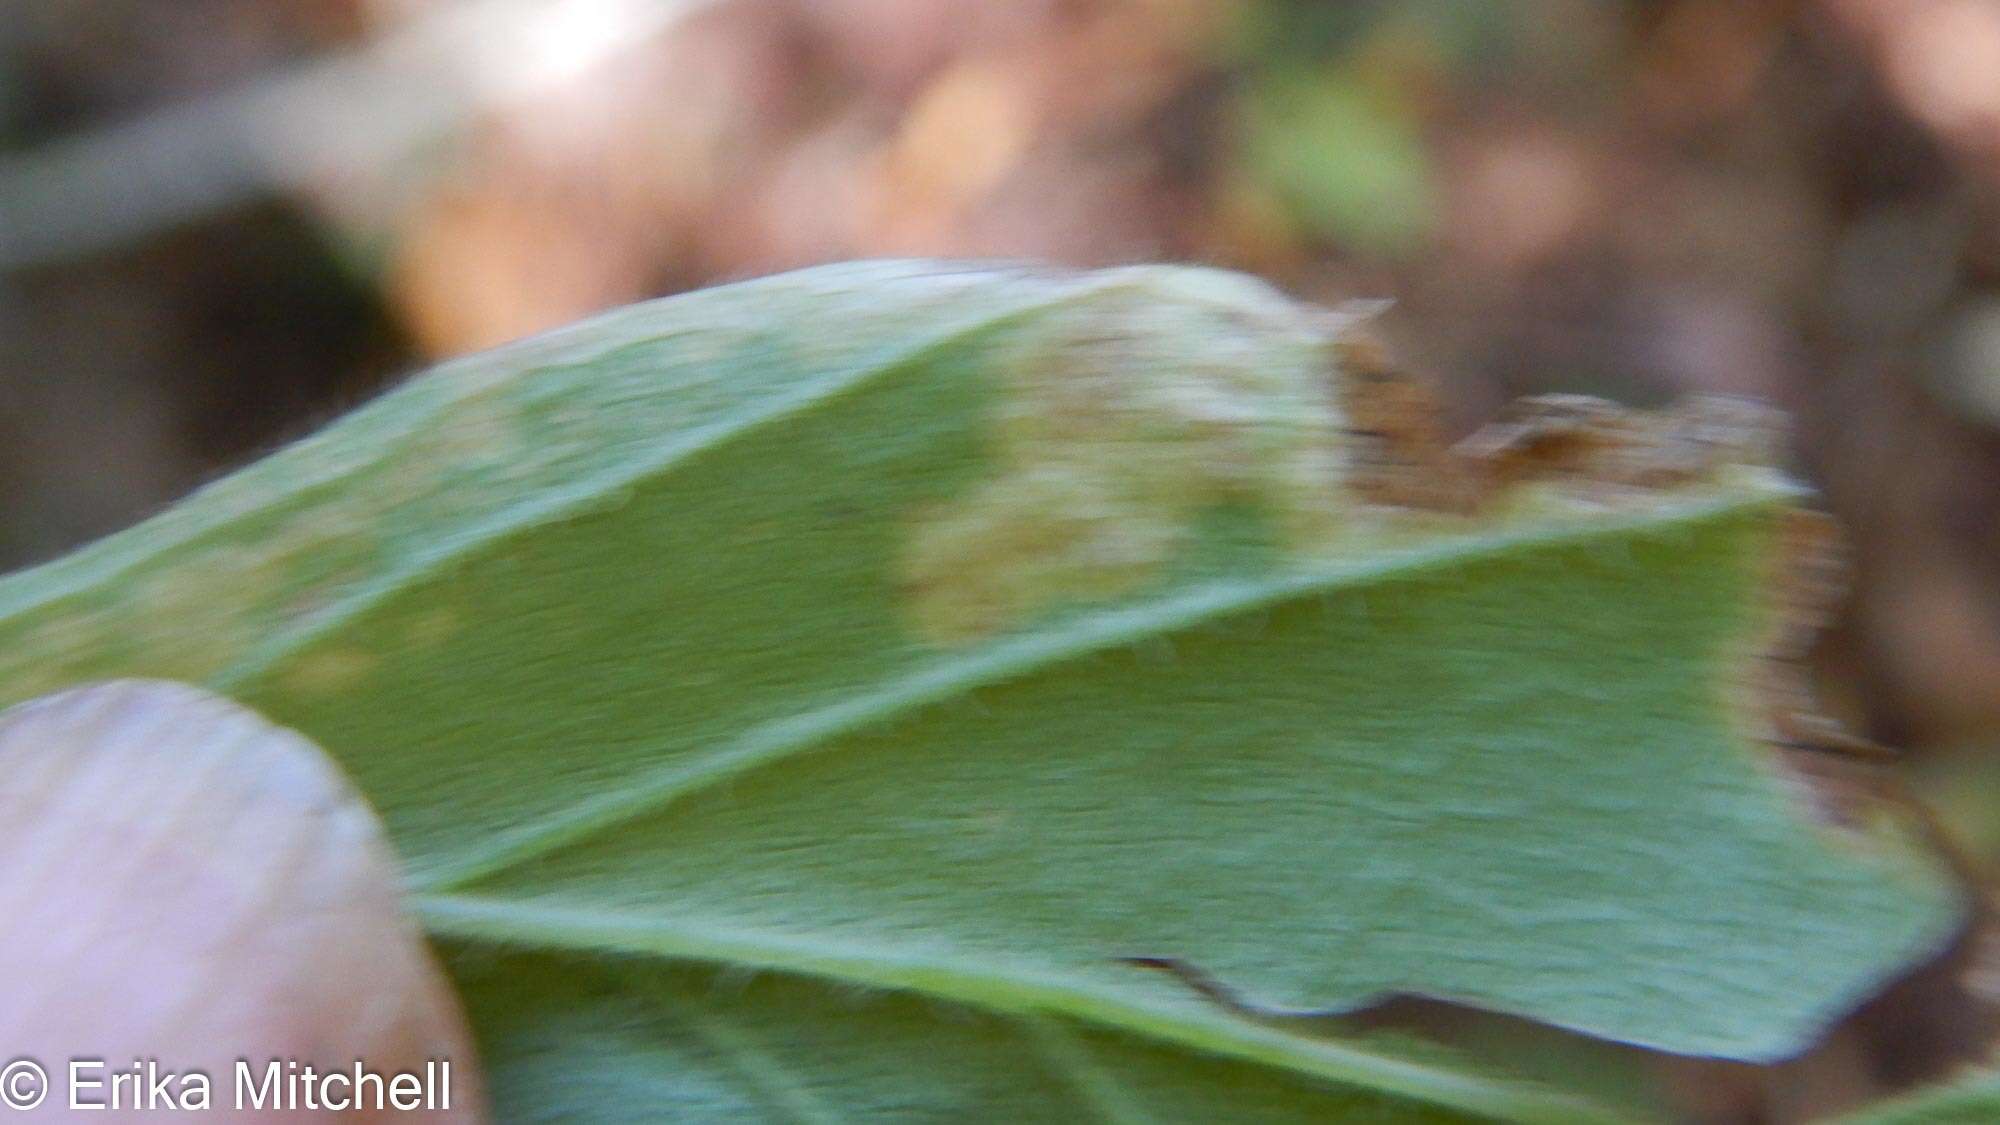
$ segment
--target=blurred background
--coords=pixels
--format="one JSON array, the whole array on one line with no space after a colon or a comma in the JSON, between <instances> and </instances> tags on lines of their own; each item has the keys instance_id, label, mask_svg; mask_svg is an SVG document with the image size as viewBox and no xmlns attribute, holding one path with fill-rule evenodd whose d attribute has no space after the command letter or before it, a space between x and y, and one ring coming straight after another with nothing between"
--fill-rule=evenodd
<instances>
[{"instance_id":1,"label":"blurred background","mask_svg":"<svg viewBox=\"0 0 2000 1125\"><path fill-rule=\"evenodd\" d=\"M2000 3L1993 0L1007 0L11 0L0 9L0 566L31 562L130 521L435 359L516 338L616 303L826 260L887 255L1032 257L1088 265L1168 258L1253 270L1308 298L1393 297L1383 331L1402 360L1434 383L1465 430L1520 393L1566 389L1650 404L1696 390L1757 394L1793 412L1793 462L1850 530L1856 591L1819 653L1829 703L1862 731L1908 751L1917 778L1982 863L2000 861ZM1852 1038L1839 1080L1885 1088L1922 1069L1960 1031L1921 1011Z\"/></svg>"}]
</instances>

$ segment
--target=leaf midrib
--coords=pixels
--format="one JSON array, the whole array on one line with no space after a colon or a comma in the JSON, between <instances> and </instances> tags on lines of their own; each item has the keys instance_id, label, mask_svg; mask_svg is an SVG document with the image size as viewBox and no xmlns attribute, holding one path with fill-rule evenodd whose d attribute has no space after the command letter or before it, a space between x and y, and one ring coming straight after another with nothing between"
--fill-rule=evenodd
<instances>
[{"instance_id":1,"label":"leaf midrib","mask_svg":"<svg viewBox=\"0 0 2000 1125\"><path fill-rule=\"evenodd\" d=\"M1042 673L1151 638L1186 632L1229 617L1271 609L1295 600L1413 579L1469 563L1654 533L1783 504L1785 493L1772 491L1701 497L1667 512L1528 528L1389 553L1363 562L1304 569L1253 580L1209 582L1152 601L1086 613L1053 626L955 654L828 705L754 726L715 749L655 768L518 828L487 837L481 847L444 862L414 863L408 879L415 893L454 891L660 810L689 795L760 768L837 743L851 735L991 685Z\"/></svg>"}]
</instances>

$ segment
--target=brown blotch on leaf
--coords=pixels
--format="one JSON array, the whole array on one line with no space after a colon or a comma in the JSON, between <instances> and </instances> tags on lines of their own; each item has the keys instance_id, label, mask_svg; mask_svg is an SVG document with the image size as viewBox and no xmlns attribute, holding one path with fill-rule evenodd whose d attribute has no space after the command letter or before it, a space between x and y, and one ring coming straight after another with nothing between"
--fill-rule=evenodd
<instances>
[{"instance_id":1,"label":"brown blotch on leaf","mask_svg":"<svg viewBox=\"0 0 2000 1125\"><path fill-rule=\"evenodd\" d=\"M1664 411L1641 411L1583 395L1553 394L1520 399L1502 420L1483 428L1456 446L1453 452L1483 478L1487 493L1533 481L1561 482L1591 493L1665 489L1693 483L1731 465L1772 465L1782 426L1778 412L1756 401L1722 396L1696 396Z\"/></svg>"},{"instance_id":2,"label":"brown blotch on leaf","mask_svg":"<svg viewBox=\"0 0 2000 1125\"><path fill-rule=\"evenodd\" d=\"M1340 393L1350 443L1348 488L1355 497L1379 508L1453 515L1478 515L1509 490L1525 485L1555 486L1581 498L1605 502L1690 485L1732 466L1771 466L1784 433L1780 413L1759 401L1725 396L1696 396L1666 410L1644 411L1585 395L1549 394L1519 399L1498 419L1457 442L1449 434L1437 394L1423 381L1396 366L1379 340L1352 330L1338 344Z\"/></svg>"},{"instance_id":3,"label":"brown blotch on leaf","mask_svg":"<svg viewBox=\"0 0 2000 1125\"><path fill-rule=\"evenodd\" d=\"M1590 503L1614 505L1697 484L1733 467L1772 467L1782 446L1783 416L1762 402L1723 396L1696 396L1663 410L1638 410L1588 396L1556 393L1520 399L1501 417L1455 443L1448 435L1436 395L1419 380L1395 366L1377 340L1351 333L1340 348L1344 413L1351 442L1349 489L1357 499L1376 508L1454 516L1479 516L1513 491L1531 485ZM1764 587L1768 604L1766 631L1752 642L1737 705L1752 736L1767 748L1819 822L1859 833L1879 823L1885 812L1907 822L1912 803L1887 773L1896 755L1848 730L1823 712L1812 689L1806 663L1813 643L1846 590L1844 553L1837 525L1823 513L1796 509L1785 515Z\"/></svg>"},{"instance_id":4,"label":"brown blotch on leaf","mask_svg":"<svg viewBox=\"0 0 2000 1125\"><path fill-rule=\"evenodd\" d=\"M1846 553L1837 524L1826 514L1799 508L1785 513L1765 581L1768 616L1743 688L1753 734L1775 751L1776 762L1822 823L1860 833L1887 813L1905 820L1917 803L1901 791L1890 771L1898 755L1846 728L1823 711L1811 682L1808 661L1812 645L1846 591Z\"/></svg>"},{"instance_id":5,"label":"brown blotch on leaf","mask_svg":"<svg viewBox=\"0 0 2000 1125\"><path fill-rule=\"evenodd\" d=\"M1472 514L1483 497L1478 481L1452 447L1437 394L1431 388L1393 365L1380 341L1357 331L1344 338L1338 349L1338 373L1346 378L1341 390L1350 447L1347 488L1358 501L1375 506L1454 514Z\"/></svg>"}]
</instances>

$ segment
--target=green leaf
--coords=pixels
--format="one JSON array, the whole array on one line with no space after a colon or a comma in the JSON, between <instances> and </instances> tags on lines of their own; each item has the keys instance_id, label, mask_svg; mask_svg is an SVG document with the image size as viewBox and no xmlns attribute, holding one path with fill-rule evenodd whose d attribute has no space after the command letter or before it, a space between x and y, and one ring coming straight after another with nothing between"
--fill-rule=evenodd
<instances>
[{"instance_id":1,"label":"green leaf","mask_svg":"<svg viewBox=\"0 0 2000 1125\"><path fill-rule=\"evenodd\" d=\"M1760 737L1759 652L1780 616L1772 584L1796 490L1755 465L1716 464L1649 486L1518 485L1464 516L1367 503L1375 440L1349 432L1344 317L1303 307L1237 275L1162 266L1080 274L922 262L822 268L673 298L442 368L123 535L0 583L0 698L19 699L81 680L144 674L212 684L315 738L341 759L389 823L429 926L452 946L511 1114L606 1108L582 1073L673 1099L690 1119L735 1120L747 1097L777 1116L959 1116L988 1099L1062 1087L1059 1117L1202 1119L1201 1098L1238 1097L1334 1116L1357 1104L1537 1120L1590 1111L1537 1089L1407 1051L1254 1018L1248 1010L1348 1010L1393 993L1421 993L1667 1051L1767 1060L1800 1050L1848 1008L1947 940L1964 910L1955 884L1894 817L1867 811L1829 823ZM1234 1007L1130 958L1170 959L1219 983Z\"/></svg>"},{"instance_id":2,"label":"green leaf","mask_svg":"<svg viewBox=\"0 0 2000 1125\"><path fill-rule=\"evenodd\" d=\"M630 960L601 961L541 954L461 951L454 964L491 1073L495 1103L509 1116L545 1120L621 1119L642 1106L648 1119L726 1122L880 1120L1066 1122L1597 1121L1620 1119L1583 1101L1491 1074L1441 1052L1394 1041L1339 1040L1229 1019L1183 1005L1142 1006L1077 1021L1018 1006L1033 997L997 998L1001 1004L951 1005L938 999L951 985L873 992L808 977Z\"/></svg>"}]
</instances>

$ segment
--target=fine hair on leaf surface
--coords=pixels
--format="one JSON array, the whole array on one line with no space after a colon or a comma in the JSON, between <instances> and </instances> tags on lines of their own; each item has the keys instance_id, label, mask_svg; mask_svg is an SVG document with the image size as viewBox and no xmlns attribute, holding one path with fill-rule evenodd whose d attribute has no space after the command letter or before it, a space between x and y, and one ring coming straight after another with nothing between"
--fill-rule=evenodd
<instances>
[{"instance_id":1,"label":"fine hair on leaf surface","mask_svg":"<svg viewBox=\"0 0 2000 1125\"><path fill-rule=\"evenodd\" d=\"M120 675L186 679L219 689L326 746L383 814L426 922L453 957L505 1117L605 1116L628 1093L685 1120L985 1117L1026 1120L1606 1119L1615 1110L1458 1056L1262 1018L1258 1013L1355 1011L1391 994L1433 997L1658 1051L1763 1062L1799 1053L1858 1002L1944 946L1963 920L1963 891L1901 809L1858 788L1832 804L1775 749L1803 719L1769 672L1793 621L1800 491L1769 467L1764 414L1710 399L1649 415L1576 399L1539 401L1463 443L1447 443L1410 386L1375 363L1353 315L1306 307L1245 276L1178 266L1075 272L936 262L869 262L807 270L657 301L439 369L125 533L0 583L0 701ZM1234 1008L1134 959L1189 966L1239 1002Z\"/></svg>"}]
</instances>

